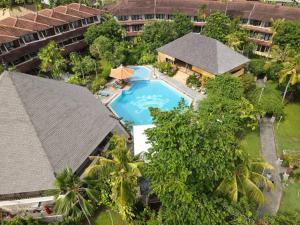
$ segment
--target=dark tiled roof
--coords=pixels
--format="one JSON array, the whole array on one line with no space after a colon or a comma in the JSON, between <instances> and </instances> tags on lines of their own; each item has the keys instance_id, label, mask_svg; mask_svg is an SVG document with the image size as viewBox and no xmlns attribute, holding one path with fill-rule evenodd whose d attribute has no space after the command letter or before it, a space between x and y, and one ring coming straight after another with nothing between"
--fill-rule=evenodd
<instances>
[{"instance_id":1,"label":"dark tiled roof","mask_svg":"<svg viewBox=\"0 0 300 225\"><path fill-rule=\"evenodd\" d=\"M0 156L0 163L1 167L0 180L0 195L7 194L45 190L51 187L54 177L54 172L59 172L65 168L70 166L75 172L99 144L117 125L117 121L111 118L108 109L104 106L85 88L68 84L62 81L58 81L42 78L20 73L4 72L0 77Z\"/></svg>"},{"instance_id":2,"label":"dark tiled roof","mask_svg":"<svg viewBox=\"0 0 300 225\"><path fill-rule=\"evenodd\" d=\"M74 16L65 14L58 12L53 9L46 9L39 11L39 14L42 15L52 18L58 19L63 21L70 22L76 21L82 18L80 17Z\"/></svg>"},{"instance_id":3,"label":"dark tiled roof","mask_svg":"<svg viewBox=\"0 0 300 225\"><path fill-rule=\"evenodd\" d=\"M222 74L248 62L249 59L238 53L234 51L220 42L214 39L200 35L196 33L190 33L169 43L168 44L157 49L158 52L161 52L178 59L191 65L196 66L210 73L215 74Z\"/></svg>"},{"instance_id":4,"label":"dark tiled roof","mask_svg":"<svg viewBox=\"0 0 300 225\"><path fill-rule=\"evenodd\" d=\"M221 1L197 0L142 0L123 0L113 6L112 5L107 8L109 10L115 15L128 15L139 14L158 13L162 13L171 14L178 10L187 14L196 15L198 6L199 7L202 5L207 5L207 10L206 10L208 14L217 11L222 11L229 15L234 17L238 17L254 19L268 21L272 18L275 19L284 18L292 20L300 20L300 8L288 7L249 1L229 1L225 3Z\"/></svg>"},{"instance_id":5,"label":"dark tiled roof","mask_svg":"<svg viewBox=\"0 0 300 225\"><path fill-rule=\"evenodd\" d=\"M21 28L33 31L37 31L44 30L50 28L50 27L51 26L40 23L39 23L29 20L22 18L24 19L17 17L8 17L8 18L1 20L0 21L0 25L2 25L12 27Z\"/></svg>"}]
</instances>

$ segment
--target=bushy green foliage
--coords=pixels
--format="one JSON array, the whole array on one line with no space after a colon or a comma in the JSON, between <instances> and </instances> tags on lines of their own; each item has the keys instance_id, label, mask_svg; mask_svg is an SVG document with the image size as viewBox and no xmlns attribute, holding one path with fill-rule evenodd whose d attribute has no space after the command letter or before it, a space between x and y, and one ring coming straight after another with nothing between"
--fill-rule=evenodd
<instances>
[{"instance_id":1,"label":"bushy green foliage","mask_svg":"<svg viewBox=\"0 0 300 225\"><path fill-rule=\"evenodd\" d=\"M181 37L188 33L192 32L193 28L193 25L190 18L185 14L181 13L176 13L173 18L173 20L174 28L177 34L176 37L177 38Z\"/></svg>"},{"instance_id":2,"label":"bushy green foliage","mask_svg":"<svg viewBox=\"0 0 300 225\"><path fill-rule=\"evenodd\" d=\"M267 216L262 220L265 221L271 225L296 225L300 224L300 212L280 212L276 214L278 215L272 216Z\"/></svg>"},{"instance_id":3,"label":"bushy green foliage","mask_svg":"<svg viewBox=\"0 0 300 225\"><path fill-rule=\"evenodd\" d=\"M0 7L3 8L11 8L15 6L23 5L28 4L34 4L38 5L41 4L42 1L40 0L1 0L0 3Z\"/></svg>"},{"instance_id":4,"label":"bushy green foliage","mask_svg":"<svg viewBox=\"0 0 300 225\"><path fill-rule=\"evenodd\" d=\"M41 62L40 63L40 72L44 73L49 72L51 73L53 79L61 79L61 74L64 70L66 67L65 59L62 55L63 48L62 50L56 43L57 42L51 41L46 46L40 49L38 53L38 57Z\"/></svg>"},{"instance_id":5,"label":"bushy green foliage","mask_svg":"<svg viewBox=\"0 0 300 225\"><path fill-rule=\"evenodd\" d=\"M233 77L229 74L223 74L225 75L218 76L217 75L215 79L212 79L208 80L206 84L207 94L210 96L220 96L235 100L239 99L243 96L243 92L244 92L243 86L240 80L234 77Z\"/></svg>"},{"instance_id":6,"label":"bushy green foliage","mask_svg":"<svg viewBox=\"0 0 300 225\"><path fill-rule=\"evenodd\" d=\"M206 36L216 39L223 43L226 43L227 39L227 35L229 35L231 31L231 22L229 17L227 16L222 12L215 12L209 15L206 20L206 24L203 31Z\"/></svg>"},{"instance_id":7,"label":"bushy green foliage","mask_svg":"<svg viewBox=\"0 0 300 225\"><path fill-rule=\"evenodd\" d=\"M250 97L251 101L256 107L260 114L264 116L264 115L268 114L269 115L275 115L273 116L279 117L283 115L283 105L280 92L277 88L277 85L274 84L269 82L264 89L260 88L256 88L253 92Z\"/></svg>"},{"instance_id":8,"label":"bushy green foliage","mask_svg":"<svg viewBox=\"0 0 300 225\"><path fill-rule=\"evenodd\" d=\"M281 70L283 69L283 65L280 63L274 63L269 66L266 71L267 77L270 80L277 81L279 79L279 75L278 75Z\"/></svg>"},{"instance_id":9,"label":"bushy green foliage","mask_svg":"<svg viewBox=\"0 0 300 225\"><path fill-rule=\"evenodd\" d=\"M243 75L240 77L241 82L243 86L244 92L244 93L247 97L256 87L256 84L254 78L254 76L252 74L248 73Z\"/></svg>"},{"instance_id":10,"label":"bushy green foliage","mask_svg":"<svg viewBox=\"0 0 300 225\"><path fill-rule=\"evenodd\" d=\"M85 86L89 83L89 79L87 78L82 77L79 75L74 75L70 77L69 77L67 82L71 84L79 85L81 86Z\"/></svg>"},{"instance_id":11,"label":"bushy green foliage","mask_svg":"<svg viewBox=\"0 0 300 225\"><path fill-rule=\"evenodd\" d=\"M174 76L177 70L176 69L173 65L167 62L161 62L156 64L155 63L155 67L157 67L158 68L160 72L167 74L169 76Z\"/></svg>"},{"instance_id":12,"label":"bushy green foliage","mask_svg":"<svg viewBox=\"0 0 300 225\"><path fill-rule=\"evenodd\" d=\"M249 64L249 68L248 68L251 73L255 76L264 76L266 72L264 68L265 64L265 61L261 59L254 59L252 60L251 60Z\"/></svg>"},{"instance_id":13,"label":"bushy green foliage","mask_svg":"<svg viewBox=\"0 0 300 225\"><path fill-rule=\"evenodd\" d=\"M300 50L300 23L296 21L286 20L279 23L279 24L275 29L275 33L272 40L275 45L278 45L283 48L287 45L289 45L295 50L299 52Z\"/></svg>"},{"instance_id":14,"label":"bushy green foliage","mask_svg":"<svg viewBox=\"0 0 300 225\"><path fill-rule=\"evenodd\" d=\"M119 24L117 22L111 14L105 14L103 17L104 21L100 24L90 26L84 34L84 37L87 44L92 44L99 36L103 36L106 37L112 41L116 41L118 42L122 40L126 36L126 32L123 27Z\"/></svg>"},{"instance_id":15,"label":"bushy green foliage","mask_svg":"<svg viewBox=\"0 0 300 225\"><path fill-rule=\"evenodd\" d=\"M196 74L192 74L194 75L191 75L187 78L186 83L187 86L190 87L194 86L195 87L200 87L200 79Z\"/></svg>"}]
</instances>

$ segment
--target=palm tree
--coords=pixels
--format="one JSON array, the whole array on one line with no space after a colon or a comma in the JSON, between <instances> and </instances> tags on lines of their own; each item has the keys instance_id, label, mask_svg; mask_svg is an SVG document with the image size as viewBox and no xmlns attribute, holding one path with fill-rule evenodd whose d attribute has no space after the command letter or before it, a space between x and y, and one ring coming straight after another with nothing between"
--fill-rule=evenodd
<instances>
[{"instance_id":1,"label":"palm tree","mask_svg":"<svg viewBox=\"0 0 300 225\"><path fill-rule=\"evenodd\" d=\"M95 191L91 188L90 188L88 184L85 180L81 180L78 176L74 175L72 169L67 168L57 175L54 184L54 189L49 192L55 196L55 204L54 211L63 215L66 216L77 219L84 215L90 225L91 225L89 218L94 208L93 202L96 202Z\"/></svg>"},{"instance_id":2,"label":"palm tree","mask_svg":"<svg viewBox=\"0 0 300 225\"><path fill-rule=\"evenodd\" d=\"M249 198L253 198L256 202L260 203L264 202L264 195L262 191L261 191L259 187L269 188L273 190L274 186L272 182L267 178L260 174L265 169L274 169L271 165L265 162L250 162L249 164L241 161L236 167L231 177L224 178L216 189L216 193L224 195L229 197L233 202L237 202L240 194L248 196Z\"/></svg>"},{"instance_id":3,"label":"palm tree","mask_svg":"<svg viewBox=\"0 0 300 225\"><path fill-rule=\"evenodd\" d=\"M271 41L272 43L275 35L276 35L279 28L284 23L285 19L276 19L278 20L271 19L271 23L272 23L271 27L272 33Z\"/></svg>"},{"instance_id":4,"label":"palm tree","mask_svg":"<svg viewBox=\"0 0 300 225\"><path fill-rule=\"evenodd\" d=\"M293 57L291 57L284 62L282 70L279 73L279 83L283 83L284 82L289 78L285 88L284 94L282 100L282 102L284 102L287 92L288 89L290 85L293 85L299 82L300 82L300 54L298 54Z\"/></svg>"},{"instance_id":5,"label":"palm tree","mask_svg":"<svg viewBox=\"0 0 300 225\"><path fill-rule=\"evenodd\" d=\"M87 176L92 176L95 174L101 174L101 172L108 169L113 172L110 173L111 181L111 185L110 183L112 193L111 197L113 202L116 206L123 219L129 219L133 216L132 211L132 207L136 200L137 188L137 182L139 177L141 177L141 172L139 168L143 165L143 162L135 160L133 156L131 151L127 149L125 137L116 135L114 135L112 139L111 146L111 150L109 151L109 155L112 159L99 156L89 157L94 161L91 166L86 169L85 174Z\"/></svg>"}]
</instances>

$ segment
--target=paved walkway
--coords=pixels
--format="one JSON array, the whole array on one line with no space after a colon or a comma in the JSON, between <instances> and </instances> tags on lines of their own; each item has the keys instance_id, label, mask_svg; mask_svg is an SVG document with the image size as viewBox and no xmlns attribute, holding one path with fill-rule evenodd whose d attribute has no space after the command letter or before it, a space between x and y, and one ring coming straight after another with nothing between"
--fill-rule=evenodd
<instances>
[{"instance_id":1,"label":"paved walkway","mask_svg":"<svg viewBox=\"0 0 300 225\"><path fill-rule=\"evenodd\" d=\"M261 152L264 159L268 162L273 165L274 169L272 172L272 178L275 184L275 191L264 191L265 199L266 199L265 203L260 205L258 209L258 213L261 218L266 214L275 215L278 210L280 206L280 203L282 195L282 188L279 174L281 170L281 166L277 162L277 157L275 141L273 126L273 124L269 119L265 118L260 121L260 132L261 148Z\"/></svg>"}]
</instances>

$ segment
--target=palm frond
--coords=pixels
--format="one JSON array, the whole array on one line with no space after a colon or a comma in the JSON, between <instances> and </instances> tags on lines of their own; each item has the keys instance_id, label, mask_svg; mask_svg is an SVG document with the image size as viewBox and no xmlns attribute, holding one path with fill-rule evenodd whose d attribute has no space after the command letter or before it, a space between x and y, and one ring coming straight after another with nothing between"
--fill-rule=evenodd
<instances>
[{"instance_id":1,"label":"palm frond","mask_svg":"<svg viewBox=\"0 0 300 225\"><path fill-rule=\"evenodd\" d=\"M233 202L237 202L238 198L238 189L236 177L234 174L232 177L223 179L223 180L219 185L216 190L216 192L224 195L229 197Z\"/></svg>"},{"instance_id":2,"label":"palm frond","mask_svg":"<svg viewBox=\"0 0 300 225\"><path fill-rule=\"evenodd\" d=\"M249 179L242 179L242 183L241 181L244 190L248 197L253 199L255 202L259 203L263 203L265 200L264 195L260 189Z\"/></svg>"}]
</instances>

